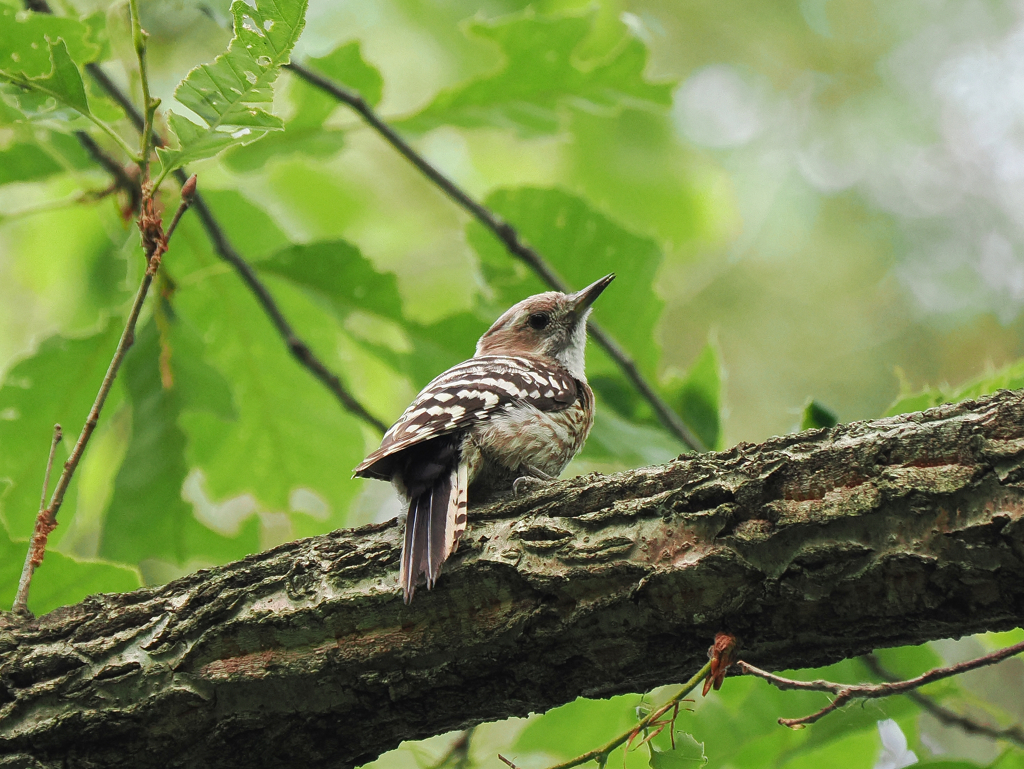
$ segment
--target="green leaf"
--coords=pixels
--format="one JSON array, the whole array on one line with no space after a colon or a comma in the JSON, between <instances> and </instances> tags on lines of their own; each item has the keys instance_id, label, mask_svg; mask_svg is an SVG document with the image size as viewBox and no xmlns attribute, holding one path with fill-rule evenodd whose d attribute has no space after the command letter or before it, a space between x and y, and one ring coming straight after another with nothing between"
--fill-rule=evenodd
<instances>
[{"instance_id":1,"label":"green leaf","mask_svg":"<svg viewBox=\"0 0 1024 769\"><path fill-rule=\"evenodd\" d=\"M323 57L310 58L306 63L312 69L336 81L351 90L355 91L371 106L375 107L380 102L383 92L383 79L379 71L372 65L366 62L362 55L360 41L352 41L337 48ZM315 115L319 113L311 108L315 105L306 100L313 94L325 95L318 88L311 91L303 91L300 103L300 112L306 115ZM330 103L336 106L338 102L332 97L327 97ZM318 121L320 122L334 110L330 110Z\"/></svg>"},{"instance_id":2,"label":"green leaf","mask_svg":"<svg viewBox=\"0 0 1024 769\"><path fill-rule=\"evenodd\" d=\"M71 59L81 65L93 61L101 54L101 48L90 39L92 32L89 26L96 26L92 16L87 23L77 19L0 7L0 72L20 73L28 78L45 76L53 70L53 62L49 46L61 38Z\"/></svg>"},{"instance_id":3,"label":"green leaf","mask_svg":"<svg viewBox=\"0 0 1024 769\"><path fill-rule=\"evenodd\" d=\"M595 423L580 456L585 459L614 461L631 466L641 466L664 463L670 461L686 451L686 447L665 431L656 427L630 422L616 414L614 410L601 408L600 403L595 414Z\"/></svg>"},{"instance_id":4,"label":"green leaf","mask_svg":"<svg viewBox=\"0 0 1024 769\"><path fill-rule=\"evenodd\" d=\"M712 450L720 448L722 439L720 418L721 404L722 375L717 348L712 343L708 343L684 377L671 377L662 385L667 395L667 401L681 416L686 425L690 427L705 446Z\"/></svg>"},{"instance_id":5,"label":"green leaf","mask_svg":"<svg viewBox=\"0 0 1024 769\"><path fill-rule=\"evenodd\" d=\"M594 700L579 698L563 706L550 710L541 717L530 721L511 750L517 753L542 752L559 757L572 758L608 742L614 736L624 732L636 725L636 708L641 702L640 695L624 695L603 700Z\"/></svg>"},{"instance_id":6,"label":"green leaf","mask_svg":"<svg viewBox=\"0 0 1024 769\"><path fill-rule=\"evenodd\" d=\"M917 392L911 392L905 381L901 382L901 392L894 403L888 408L883 416L893 416L899 414L925 410L946 403L953 403L993 393L1001 389L1015 390L1024 387L1024 358L971 380L955 388L945 385L938 387L927 387ZM902 372L897 371L900 376L902 380Z\"/></svg>"},{"instance_id":7,"label":"green leaf","mask_svg":"<svg viewBox=\"0 0 1024 769\"><path fill-rule=\"evenodd\" d=\"M211 157L227 147L256 141L269 131L282 129L283 121L261 108L273 102L273 84L282 65L288 63L291 51L304 25L307 0L262 0L253 6L243 0L234 0L232 7L235 33L225 54L218 56L212 64L201 65L192 70L175 90L175 98L203 120L202 127L185 117L171 113L169 123L179 142L178 149L158 148L164 174L188 162Z\"/></svg>"},{"instance_id":8,"label":"green leaf","mask_svg":"<svg viewBox=\"0 0 1024 769\"><path fill-rule=\"evenodd\" d=\"M6 490L0 490L0 510L8 529L15 538L27 537L31 534L38 509L49 444L55 422L63 426L65 437L57 452L54 466L58 473L84 423L116 346L121 330L111 322L105 330L82 339L70 339L60 336L51 337L41 344L35 354L14 365L8 372L0 389L0 485L6 485ZM74 479L58 519L65 524L74 513ZM121 390L116 381L105 408L114 409L121 398Z\"/></svg>"},{"instance_id":9,"label":"green leaf","mask_svg":"<svg viewBox=\"0 0 1024 769\"><path fill-rule=\"evenodd\" d=\"M301 154L313 159L325 160L340 152L345 143L345 132L341 130L326 130L320 127L306 127L287 123L284 130L270 133L260 141L234 147L225 154L224 161L229 168L241 173L252 172L260 168L271 159Z\"/></svg>"},{"instance_id":10,"label":"green leaf","mask_svg":"<svg viewBox=\"0 0 1024 769\"><path fill-rule=\"evenodd\" d=\"M531 10L520 14L491 21L473 21L466 27L469 33L495 43L503 54L504 64L493 74L441 93L422 111L398 124L407 130L423 132L445 124L470 128L481 127L510 128L526 136L556 132L561 124L560 113L571 107L587 111L614 112L625 106L669 106L673 84L647 82L643 75L647 61L647 50L639 40L627 33L622 43L604 59L594 62L579 62L574 54L590 33L595 14L537 17Z\"/></svg>"},{"instance_id":11,"label":"green leaf","mask_svg":"<svg viewBox=\"0 0 1024 769\"><path fill-rule=\"evenodd\" d=\"M393 274L380 272L352 245L343 241L330 241L289 247L258 263L260 270L286 279L327 308L359 343L394 369L408 375L416 386L422 386L439 373L472 355L476 341L487 327L487 321L471 313L460 313L426 325L405 319L396 280ZM375 330L367 327L371 320L362 316L366 313L374 315ZM360 314L357 322L349 322L355 312ZM382 338L392 337L390 344Z\"/></svg>"},{"instance_id":12,"label":"green leaf","mask_svg":"<svg viewBox=\"0 0 1024 769\"><path fill-rule=\"evenodd\" d=\"M804 430L822 428L830 428L836 426L839 420L835 413L815 400L809 398L803 410L799 430Z\"/></svg>"},{"instance_id":13,"label":"green leaf","mask_svg":"<svg viewBox=\"0 0 1024 769\"><path fill-rule=\"evenodd\" d=\"M50 155L42 150L37 144L27 143L16 143L0 151L0 184L8 184L14 182L36 181L60 173L64 170Z\"/></svg>"},{"instance_id":14,"label":"green leaf","mask_svg":"<svg viewBox=\"0 0 1024 769\"><path fill-rule=\"evenodd\" d=\"M183 565L198 559L217 564L259 550L258 521L252 516L236 537L223 536L198 521L191 506L182 499L182 488L189 471L186 455L186 437L178 423L184 409L203 410L223 419L235 415L228 384L204 360L203 344L197 333L180 321L174 322L162 339L152 320L137 333L137 340L123 364L123 376L132 410L132 436L114 488L101 539L100 554L115 560L138 563L146 559L157 559Z\"/></svg>"},{"instance_id":15,"label":"green leaf","mask_svg":"<svg viewBox=\"0 0 1024 769\"><path fill-rule=\"evenodd\" d=\"M342 241L297 245L281 250L268 259L259 263L259 270L276 274L317 293L329 302L334 312L343 320L354 310L363 310L396 320L402 319L401 303L394 275L377 272L371 263L352 244Z\"/></svg>"},{"instance_id":16,"label":"green leaf","mask_svg":"<svg viewBox=\"0 0 1024 769\"><path fill-rule=\"evenodd\" d=\"M29 77L24 75L18 70L0 70L0 78L8 81L18 88L26 89L27 93L8 88L5 92L18 108L30 118L38 117L54 111L58 103L82 115L91 115L81 73L69 54L67 45L63 39L58 38L56 43L47 43L51 66L49 74Z\"/></svg>"},{"instance_id":17,"label":"green leaf","mask_svg":"<svg viewBox=\"0 0 1024 769\"><path fill-rule=\"evenodd\" d=\"M249 260L258 261L287 245L290 241L288 237L275 222L268 211L257 205L234 189L219 190L215 189L203 189L203 197L221 225L233 246Z\"/></svg>"},{"instance_id":18,"label":"green leaf","mask_svg":"<svg viewBox=\"0 0 1024 769\"><path fill-rule=\"evenodd\" d=\"M362 459L365 444L361 423L344 411L328 390L297 363L251 294L233 275L203 267L203 262L214 263L213 257L196 252L197 267L205 277L201 284L180 288L175 297L175 310L181 320L203 330L207 361L221 372L232 372L229 381L238 418L228 421L210 411L185 410L179 422L188 440L188 465L204 472L206 493L215 503L250 493L261 511L288 513L292 537L323 533L345 524L349 505L363 484L351 479L351 469ZM336 356L339 329L330 312L296 287L281 279L269 285L280 307L297 332L332 369L345 371ZM317 498L316 510L295 502L297 494L306 499Z\"/></svg>"},{"instance_id":19,"label":"green leaf","mask_svg":"<svg viewBox=\"0 0 1024 769\"><path fill-rule=\"evenodd\" d=\"M643 373L653 375L660 353L656 340L655 328L664 303L651 289L662 260L661 249L654 241L628 231L578 197L557 189L519 188L499 190L488 196L486 204L517 228L522 237L544 257L573 289L582 288L608 273L615 272L617 277L595 304L592 318L605 327L634 358ZM484 278L496 294L495 301L502 310L526 297L549 289L524 264L508 254L504 246L487 230L474 221L467 229L468 239L479 255ZM606 373L595 368L594 374Z\"/></svg>"},{"instance_id":20,"label":"green leaf","mask_svg":"<svg viewBox=\"0 0 1024 769\"><path fill-rule=\"evenodd\" d=\"M96 560L78 560L55 551L51 548L47 550L43 563L35 571L29 596L29 609L39 616L61 606L76 603L88 596L98 593L126 592L137 588L142 584L138 570L127 566ZM12 541L4 527L0 524L0 610L10 610L17 587L28 544L28 541Z\"/></svg>"},{"instance_id":21,"label":"green leaf","mask_svg":"<svg viewBox=\"0 0 1024 769\"><path fill-rule=\"evenodd\" d=\"M684 732L675 732L675 748L668 750L653 749L650 759L650 766L654 769L693 769L708 763L708 758L705 754L704 742L697 742L693 736Z\"/></svg>"}]
</instances>

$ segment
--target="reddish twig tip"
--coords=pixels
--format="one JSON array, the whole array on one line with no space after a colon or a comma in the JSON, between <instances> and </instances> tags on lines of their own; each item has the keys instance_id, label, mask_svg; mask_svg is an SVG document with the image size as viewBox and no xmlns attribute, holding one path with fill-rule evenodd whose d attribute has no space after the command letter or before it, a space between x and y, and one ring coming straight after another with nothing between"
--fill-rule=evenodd
<instances>
[{"instance_id":1,"label":"reddish twig tip","mask_svg":"<svg viewBox=\"0 0 1024 769\"><path fill-rule=\"evenodd\" d=\"M728 668L735 662L736 654L739 643L736 637L726 633L720 632L716 634L714 644L708 649L708 656L711 661L711 667L704 684L702 696L706 696L713 687L716 691L720 690Z\"/></svg>"}]
</instances>

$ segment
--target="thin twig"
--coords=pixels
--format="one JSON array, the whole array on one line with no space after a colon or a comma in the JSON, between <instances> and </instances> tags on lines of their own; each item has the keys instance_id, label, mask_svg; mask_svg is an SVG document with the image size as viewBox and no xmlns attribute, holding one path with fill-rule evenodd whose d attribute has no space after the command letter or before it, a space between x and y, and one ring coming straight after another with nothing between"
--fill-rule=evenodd
<instances>
[{"instance_id":1,"label":"thin twig","mask_svg":"<svg viewBox=\"0 0 1024 769\"><path fill-rule=\"evenodd\" d=\"M386 431L387 425L368 411L345 387L338 376L327 367L295 332L266 287L258 278L254 269L233 247L202 197L197 192L194 207L218 255L233 267L256 298L284 341L290 353L334 394L345 409L382 433Z\"/></svg>"},{"instance_id":2,"label":"thin twig","mask_svg":"<svg viewBox=\"0 0 1024 769\"><path fill-rule=\"evenodd\" d=\"M143 99L144 127L141 131L142 146L141 151L140 174L144 187L148 186L150 180L149 175L149 165L152 146L153 123L156 110L160 103L159 99L155 99L151 97L148 79L148 69L146 61L146 41L148 34L142 29L138 6L138 0L129 0L133 45L137 55ZM148 191L148 195L155 193L155 188Z\"/></svg>"},{"instance_id":3,"label":"thin twig","mask_svg":"<svg viewBox=\"0 0 1024 769\"><path fill-rule=\"evenodd\" d=\"M45 471L39 510L20 579L12 610L22 616L28 615L27 602L29 588L34 570L41 562L45 552L46 540L56 525L48 514L46 503L51 473L57 447L63 436L60 424L55 424Z\"/></svg>"},{"instance_id":4,"label":"thin twig","mask_svg":"<svg viewBox=\"0 0 1024 769\"><path fill-rule=\"evenodd\" d=\"M1024 641L978 658L942 668L936 668L912 679L879 684L863 684L853 685L822 680L804 681L783 678L742 661L736 663L742 672L762 678L782 690L822 691L836 695L835 700L826 707L811 715L795 719L779 719L779 723L790 728L798 728L816 721L853 699L876 699L909 692L927 684L999 662L1024 651Z\"/></svg>"},{"instance_id":5,"label":"thin twig","mask_svg":"<svg viewBox=\"0 0 1024 769\"><path fill-rule=\"evenodd\" d=\"M593 760L597 762L599 766L604 766L612 752L631 741L639 733L647 729L656 721L669 710L674 708L702 682L711 670L710 659L672 698L640 720L636 726L614 738L603 746L587 752L565 762L554 765L548 769L570 769ZM500 755L497 757L512 769L517 769L512 761Z\"/></svg>"},{"instance_id":6,"label":"thin twig","mask_svg":"<svg viewBox=\"0 0 1024 769\"><path fill-rule=\"evenodd\" d=\"M150 286L161 264L162 256L167 250L171 231L163 233L161 221L152 198L146 198L139 222L147 265L115 352L81 432L58 480L48 507L40 512L29 550L26 568L22 575L15 604L22 614L28 614L27 604L29 587L35 567L41 562L43 555L42 548L36 546L40 541L44 548L46 537L57 525L57 516L66 492L87 445L98 423L99 417L115 378L128 350L134 342L136 324ZM183 197L174 218L173 227L191 203L191 198Z\"/></svg>"},{"instance_id":7,"label":"thin twig","mask_svg":"<svg viewBox=\"0 0 1024 769\"><path fill-rule=\"evenodd\" d=\"M125 191L129 197L127 211L133 214L138 211L141 204L142 194L141 185L127 173L123 165L104 151L89 134L83 131L76 131L75 135L80 144L94 160L98 163L113 177L116 188Z\"/></svg>"},{"instance_id":8,"label":"thin twig","mask_svg":"<svg viewBox=\"0 0 1024 769\"><path fill-rule=\"evenodd\" d=\"M997 740L1007 740L1015 743L1024 748L1024 728L1019 724L1002 729L988 726L939 704L932 698L916 690L911 690L905 694L944 725L957 727L969 734L974 734ZM868 668L881 678L891 681L899 680L882 665L881 661L873 654L866 654L863 659Z\"/></svg>"},{"instance_id":9,"label":"thin twig","mask_svg":"<svg viewBox=\"0 0 1024 769\"><path fill-rule=\"evenodd\" d=\"M395 149L454 201L461 206L497 237L511 254L523 262L550 287L558 291L567 292L571 289L555 271L535 250L523 242L516 229L470 196L449 178L418 153L370 107L360 94L300 64L293 62L284 66L307 82L319 88L345 104L356 112ZM588 327L595 340L610 355L641 394L650 404L664 426L689 448L698 452L707 450L702 443L685 424L676 412L663 400L640 372L635 362L600 325L590 321Z\"/></svg>"}]
</instances>

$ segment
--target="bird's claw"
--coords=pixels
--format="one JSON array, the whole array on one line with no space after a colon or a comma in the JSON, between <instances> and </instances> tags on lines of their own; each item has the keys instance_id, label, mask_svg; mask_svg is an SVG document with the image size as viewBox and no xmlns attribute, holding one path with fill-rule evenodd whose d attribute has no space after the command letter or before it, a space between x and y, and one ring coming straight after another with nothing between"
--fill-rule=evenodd
<instances>
[{"instance_id":1,"label":"bird's claw","mask_svg":"<svg viewBox=\"0 0 1024 769\"><path fill-rule=\"evenodd\" d=\"M535 490L540 487L548 483L550 481L531 476L525 475L516 478L512 485L513 496L518 497Z\"/></svg>"}]
</instances>

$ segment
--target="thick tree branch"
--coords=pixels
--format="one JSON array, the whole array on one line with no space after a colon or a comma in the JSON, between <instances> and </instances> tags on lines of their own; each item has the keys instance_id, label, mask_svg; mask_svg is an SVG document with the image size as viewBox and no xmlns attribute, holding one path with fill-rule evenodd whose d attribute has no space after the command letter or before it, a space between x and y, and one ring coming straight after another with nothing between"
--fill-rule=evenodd
<instances>
[{"instance_id":1,"label":"thick tree branch","mask_svg":"<svg viewBox=\"0 0 1024 769\"><path fill-rule=\"evenodd\" d=\"M573 290L542 257L538 252L524 242L514 227L474 199L446 175L432 165L376 113L360 94L296 62L284 66L307 82L321 89L352 109L385 140L452 200L463 208L496 236L510 253L524 263L545 283L554 290L568 292ZM641 395L649 403L664 426L684 444L695 451L703 451L707 449L675 411L665 402L641 373L634 360L599 324L592 321L588 324L589 333L616 363Z\"/></svg>"},{"instance_id":2,"label":"thick tree branch","mask_svg":"<svg viewBox=\"0 0 1024 769\"><path fill-rule=\"evenodd\" d=\"M29 623L8 614L0 621L0 758L43 766L135 766L356 766L405 740L553 707L581 695L597 697L683 680L704 664L708 642L721 629L742 638L742 658L769 669L818 666L883 647L1019 626L1024 618L1024 395L1007 393L910 415L803 433L607 477L592 475L549 486L531 496L473 508L469 533L436 587L404 606L396 579L401 530L396 522L299 541L156 588L92 598Z\"/></svg>"}]
</instances>

